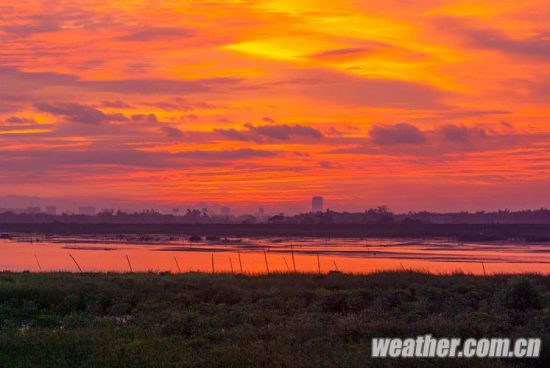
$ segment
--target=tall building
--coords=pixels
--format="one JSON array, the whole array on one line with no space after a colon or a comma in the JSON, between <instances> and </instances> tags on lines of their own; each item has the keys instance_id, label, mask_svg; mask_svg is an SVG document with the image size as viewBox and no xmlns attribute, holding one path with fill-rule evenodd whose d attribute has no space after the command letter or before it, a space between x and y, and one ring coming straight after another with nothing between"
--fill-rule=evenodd
<instances>
[{"instance_id":1,"label":"tall building","mask_svg":"<svg viewBox=\"0 0 550 368\"><path fill-rule=\"evenodd\" d=\"M324 200L322 196L316 196L312 197L312 212L322 212L323 210L324 204Z\"/></svg>"}]
</instances>

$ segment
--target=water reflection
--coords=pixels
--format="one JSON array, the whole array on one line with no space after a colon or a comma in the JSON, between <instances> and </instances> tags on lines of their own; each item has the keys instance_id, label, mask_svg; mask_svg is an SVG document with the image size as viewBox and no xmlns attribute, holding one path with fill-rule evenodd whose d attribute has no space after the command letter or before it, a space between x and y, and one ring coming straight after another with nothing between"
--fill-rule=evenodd
<instances>
[{"instance_id":1,"label":"water reflection","mask_svg":"<svg viewBox=\"0 0 550 368\"><path fill-rule=\"evenodd\" d=\"M272 272L317 272L326 273L333 270L352 273L368 273L384 270L408 269L441 273L463 272L478 274L537 272L546 274L550 272L550 244L488 243L460 243L444 239L440 240L335 239L313 238L214 239L197 241L159 236L147 239L126 237L122 238L70 237L0 239L0 269L14 271L62 271L79 272L79 267L85 272L103 272L154 271L187 272L191 271L212 272L227 272L257 274Z\"/></svg>"}]
</instances>

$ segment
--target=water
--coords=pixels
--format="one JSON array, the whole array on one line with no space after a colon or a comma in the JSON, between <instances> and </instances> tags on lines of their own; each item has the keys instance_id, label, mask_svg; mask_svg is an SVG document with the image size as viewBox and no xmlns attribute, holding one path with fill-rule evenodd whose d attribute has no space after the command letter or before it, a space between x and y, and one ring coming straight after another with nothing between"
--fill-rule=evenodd
<instances>
[{"instance_id":1,"label":"water","mask_svg":"<svg viewBox=\"0 0 550 368\"><path fill-rule=\"evenodd\" d=\"M333 270L352 273L369 273L385 270L415 270L442 273L462 272L480 274L535 272L545 274L550 273L550 244L526 244L509 242L487 243L462 243L446 240L406 239L395 240L377 239L271 238L227 239L223 241L197 242L160 236L149 239L127 237L121 238L80 237L18 238L11 240L0 240L0 270L19 271L63 271L78 272L78 265L84 272L128 272L130 268L134 271L177 272L199 271L206 272L241 272L255 274L270 272L319 272L326 273Z\"/></svg>"}]
</instances>

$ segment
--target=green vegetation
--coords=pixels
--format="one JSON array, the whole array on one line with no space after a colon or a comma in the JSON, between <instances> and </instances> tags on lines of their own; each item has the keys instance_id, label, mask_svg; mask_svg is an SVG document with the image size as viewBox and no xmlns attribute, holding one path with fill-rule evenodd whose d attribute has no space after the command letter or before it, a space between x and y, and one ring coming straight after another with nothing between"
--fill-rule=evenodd
<instances>
[{"instance_id":1,"label":"green vegetation","mask_svg":"<svg viewBox=\"0 0 550 368\"><path fill-rule=\"evenodd\" d=\"M479 277L461 274L440 276L409 272L388 272L373 275L357 276L334 273L322 276L289 274L252 277L222 274L132 274L0 273L0 367L299 367L474 366L548 366L550 347L550 277L536 275ZM486 360L386 359L371 360L370 355L371 337L413 337L422 334L451 337L539 337L543 339L542 358L527 360L490 359Z\"/></svg>"}]
</instances>

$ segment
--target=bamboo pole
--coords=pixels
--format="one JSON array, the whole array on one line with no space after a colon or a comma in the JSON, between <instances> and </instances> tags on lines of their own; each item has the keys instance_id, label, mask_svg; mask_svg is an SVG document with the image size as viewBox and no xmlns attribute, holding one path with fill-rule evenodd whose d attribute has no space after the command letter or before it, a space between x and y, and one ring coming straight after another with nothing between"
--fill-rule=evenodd
<instances>
[{"instance_id":1,"label":"bamboo pole","mask_svg":"<svg viewBox=\"0 0 550 368\"><path fill-rule=\"evenodd\" d=\"M284 261L288 272L290 272L290 268L287 262L286 257L283 257L283 259Z\"/></svg>"},{"instance_id":2,"label":"bamboo pole","mask_svg":"<svg viewBox=\"0 0 550 368\"><path fill-rule=\"evenodd\" d=\"M266 266L267 274L271 273L270 272L268 262L266 250L264 249L263 253L264 253L265 264Z\"/></svg>"},{"instance_id":3,"label":"bamboo pole","mask_svg":"<svg viewBox=\"0 0 550 368\"><path fill-rule=\"evenodd\" d=\"M486 270L484 264L484 262L481 262L483 268L484 276L486 276Z\"/></svg>"},{"instance_id":4,"label":"bamboo pole","mask_svg":"<svg viewBox=\"0 0 550 368\"><path fill-rule=\"evenodd\" d=\"M214 259L214 255L212 252L211 257L212 269L212 273L215 273L215 268Z\"/></svg>"},{"instance_id":5,"label":"bamboo pole","mask_svg":"<svg viewBox=\"0 0 550 368\"><path fill-rule=\"evenodd\" d=\"M339 269L337 265L335 260L333 260L333 261L336 271L339 271Z\"/></svg>"},{"instance_id":6,"label":"bamboo pole","mask_svg":"<svg viewBox=\"0 0 550 368\"><path fill-rule=\"evenodd\" d=\"M400 262L401 268L404 270L402 271L406 271L402 263Z\"/></svg>"},{"instance_id":7,"label":"bamboo pole","mask_svg":"<svg viewBox=\"0 0 550 368\"><path fill-rule=\"evenodd\" d=\"M234 272L233 265L232 261L231 256L228 256L230 264L231 271L232 275Z\"/></svg>"},{"instance_id":8,"label":"bamboo pole","mask_svg":"<svg viewBox=\"0 0 550 368\"><path fill-rule=\"evenodd\" d=\"M76 260L72 255L73 254L69 254L69 255L76 265L80 273L81 272L82 274L82 270L80 266Z\"/></svg>"},{"instance_id":9,"label":"bamboo pole","mask_svg":"<svg viewBox=\"0 0 550 368\"><path fill-rule=\"evenodd\" d=\"M181 271L178 261L176 257L174 257L175 262L179 273L181 273Z\"/></svg>"},{"instance_id":10,"label":"bamboo pole","mask_svg":"<svg viewBox=\"0 0 550 368\"><path fill-rule=\"evenodd\" d=\"M317 256L318 272L320 276L321 273L320 258L319 254L317 252Z\"/></svg>"},{"instance_id":11,"label":"bamboo pole","mask_svg":"<svg viewBox=\"0 0 550 368\"><path fill-rule=\"evenodd\" d=\"M242 275L243 273L243 268L242 264L240 251L238 251L238 258L240 267L240 271Z\"/></svg>"},{"instance_id":12,"label":"bamboo pole","mask_svg":"<svg viewBox=\"0 0 550 368\"><path fill-rule=\"evenodd\" d=\"M36 254L34 256L38 266L40 272L42 272L41 264L40 263Z\"/></svg>"},{"instance_id":13,"label":"bamboo pole","mask_svg":"<svg viewBox=\"0 0 550 368\"><path fill-rule=\"evenodd\" d=\"M294 273L296 273L296 266L294 254L293 245L291 245L291 254L293 266Z\"/></svg>"},{"instance_id":14,"label":"bamboo pole","mask_svg":"<svg viewBox=\"0 0 550 368\"><path fill-rule=\"evenodd\" d=\"M133 273L133 268L130 261L128 254L126 254L127 264L128 262L129 268L131 273Z\"/></svg>"}]
</instances>

